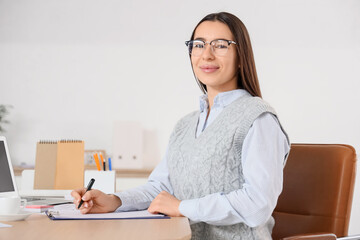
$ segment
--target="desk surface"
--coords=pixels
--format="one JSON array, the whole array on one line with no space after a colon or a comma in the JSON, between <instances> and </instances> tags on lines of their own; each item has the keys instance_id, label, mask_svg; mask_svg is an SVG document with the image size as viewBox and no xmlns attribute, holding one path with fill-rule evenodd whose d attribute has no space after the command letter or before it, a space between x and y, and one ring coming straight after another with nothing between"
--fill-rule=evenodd
<instances>
[{"instance_id":1,"label":"desk surface","mask_svg":"<svg viewBox=\"0 0 360 240\"><path fill-rule=\"evenodd\" d=\"M134 239L138 240L145 239L191 239L191 232L188 219L183 217L167 219L156 219L116 220L65 220L51 221L46 215L40 214L33 214L24 221L2 222L13 226L9 228L0 228L0 239L33 240L47 239L56 240L65 240L80 239L88 240L97 239L109 240L118 239L124 239L129 240Z\"/></svg>"}]
</instances>

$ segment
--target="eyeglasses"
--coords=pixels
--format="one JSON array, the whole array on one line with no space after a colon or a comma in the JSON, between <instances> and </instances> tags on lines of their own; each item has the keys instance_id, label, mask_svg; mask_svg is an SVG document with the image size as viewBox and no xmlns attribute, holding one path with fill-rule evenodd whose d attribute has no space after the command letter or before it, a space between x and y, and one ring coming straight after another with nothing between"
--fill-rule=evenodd
<instances>
[{"instance_id":1,"label":"eyeglasses","mask_svg":"<svg viewBox=\"0 0 360 240\"><path fill-rule=\"evenodd\" d=\"M194 40L186 41L185 43L188 48L189 54L196 57L200 56L203 52L205 48L205 45L208 44L211 46L212 53L215 55L220 56L224 56L227 52L231 44L235 44L236 46L236 42L229 40L219 39L215 39L210 42L206 42L202 40Z\"/></svg>"}]
</instances>

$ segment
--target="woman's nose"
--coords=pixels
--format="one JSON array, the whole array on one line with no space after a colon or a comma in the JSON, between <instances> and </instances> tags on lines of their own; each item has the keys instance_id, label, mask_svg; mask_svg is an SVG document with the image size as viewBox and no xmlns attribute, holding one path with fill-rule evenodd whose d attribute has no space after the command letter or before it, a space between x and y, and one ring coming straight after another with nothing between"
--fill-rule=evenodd
<instances>
[{"instance_id":1,"label":"woman's nose","mask_svg":"<svg viewBox=\"0 0 360 240\"><path fill-rule=\"evenodd\" d=\"M204 47L204 49L202 54L202 58L208 60L208 59L212 59L214 58L214 54L212 50L212 46L210 44L206 44Z\"/></svg>"}]
</instances>

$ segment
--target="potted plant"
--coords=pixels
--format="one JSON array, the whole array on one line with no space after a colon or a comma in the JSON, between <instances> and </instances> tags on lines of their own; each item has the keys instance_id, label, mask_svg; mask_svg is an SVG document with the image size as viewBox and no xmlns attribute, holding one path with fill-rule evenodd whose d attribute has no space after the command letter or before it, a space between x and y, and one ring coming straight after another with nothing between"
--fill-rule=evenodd
<instances>
[{"instance_id":1,"label":"potted plant","mask_svg":"<svg viewBox=\"0 0 360 240\"><path fill-rule=\"evenodd\" d=\"M0 103L0 133L5 132L4 126L2 125L9 123L9 121L7 120L5 120L6 115L10 114L9 113L9 108L13 107L9 105L1 105Z\"/></svg>"}]
</instances>

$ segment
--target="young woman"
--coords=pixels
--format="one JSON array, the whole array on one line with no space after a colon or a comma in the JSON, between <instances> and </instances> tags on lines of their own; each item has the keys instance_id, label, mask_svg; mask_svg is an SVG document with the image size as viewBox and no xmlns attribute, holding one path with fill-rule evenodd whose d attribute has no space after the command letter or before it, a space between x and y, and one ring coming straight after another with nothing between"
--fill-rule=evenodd
<instances>
[{"instance_id":1,"label":"young woman","mask_svg":"<svg viewBox=\"0 0 360 240\"><path fill-rule=\"evenodd\" d=\"M282 188L283 169L290 148L288 137L282 128L272 107L262 100L249 35L243 23L235 16L229 13L223 12L208 15L200 21L193 31L190 41L185 42L189 51L192 67L196 80L204 94L200 99L200 110L191 113L182 118L176 125L171 136L165 157L152 173L146 185L112 195L107 195L97 190L91 190L85 194L85 189L73 190L74 203L78 204L81 198L85 201L81 208L81 213L108 212L119 210L133 210L148 209L152 213L162 213L172 216L186 216L191 220L192 239L270 239L274 221L271 216Z\"/></svg>"}]
</instances>

